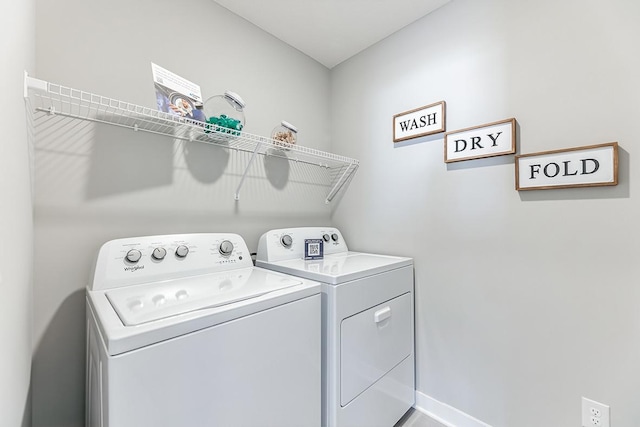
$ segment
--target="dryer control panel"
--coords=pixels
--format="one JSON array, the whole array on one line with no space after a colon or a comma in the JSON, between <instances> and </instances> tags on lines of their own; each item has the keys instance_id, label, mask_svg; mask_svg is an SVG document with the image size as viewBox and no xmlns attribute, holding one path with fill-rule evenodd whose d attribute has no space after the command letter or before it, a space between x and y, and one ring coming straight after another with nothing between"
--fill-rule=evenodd
<instances>
[{"instance_id":1,"label":"dryer control panel","mask_svg":"<svg viewBox=\"0 0 640 427\"><path fill-rule=\"evenodd\" d=\"M299 259L304 258L305 252L305 240L310 239L321 239L323 242L323 247L324 255L339 253L344 252L348 252L348 248L339 230L332 227L297 227L299 228L277 229L268 231L261 236L258 243L257 260L268 262L272 262L293 259Z\"/></svg>"},{"instance_id":2,"label":"dryer control panel","mask_svg":"<svg viewBox=\"0 0 640 427\"><path fill-rule=\"evenodd\" d=\"M224 233L198 233L171 235L149 236L113 240L106 243L100 249L90 290L107 289L123 286L232 270L254 266L248 249L242 237L236 234Z\"/></svg>"}]
</instances>

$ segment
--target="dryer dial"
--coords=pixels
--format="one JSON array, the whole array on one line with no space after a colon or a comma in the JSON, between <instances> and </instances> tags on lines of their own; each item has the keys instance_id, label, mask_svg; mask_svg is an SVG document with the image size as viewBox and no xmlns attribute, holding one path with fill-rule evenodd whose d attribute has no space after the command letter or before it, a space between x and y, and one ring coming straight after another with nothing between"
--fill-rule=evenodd
<instances>
[{"instance_id":1,"label":"dryer dial","mask_svg":"<svg viewBox=\"0 0 640 427\"><path fill-rule=\"evenodd\" d=\"M234 247L233 243L229 240L225 240L219 244L219 253L223 256L228 256L232 254Z\"/></svg>"},{"instance_id":2,"label":"dryer dial","mask_svg":"<svg viewBox=\"0 0 640 427\"><path fill-rule=\"evenodd\" d=\"M331 236L331 239L335 242L337 242L339 239L339 237L337 233L333 233Z\"/></svg>"},{"instance_id":3,"label":"dryer dial","mask_svg":"<svg viewBox=\"0 0 640 427\"><path fill-rule=\"evenodd\" d=\"M290 248L292 244L293 241L291 236L287 234L286 234L282 236L280 240L282 245L287 248Z\"/></svg>"}]
</instances>

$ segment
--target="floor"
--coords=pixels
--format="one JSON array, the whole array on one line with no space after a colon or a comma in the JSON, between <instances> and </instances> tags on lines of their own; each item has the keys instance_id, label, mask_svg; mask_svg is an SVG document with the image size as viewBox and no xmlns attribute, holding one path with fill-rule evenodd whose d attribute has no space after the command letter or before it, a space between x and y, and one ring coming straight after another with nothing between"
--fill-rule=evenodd
<instances>
[{"instance_id":1,"label":"floor","mask_svg":"<svg viewBox=\"0 0 640 427\"><path fill-rule=\"evenodd\" d=\"M398 421L394 427L447 427L424 414L418 411L411 409L402 419Z\"/></svg>"}]
</instances>

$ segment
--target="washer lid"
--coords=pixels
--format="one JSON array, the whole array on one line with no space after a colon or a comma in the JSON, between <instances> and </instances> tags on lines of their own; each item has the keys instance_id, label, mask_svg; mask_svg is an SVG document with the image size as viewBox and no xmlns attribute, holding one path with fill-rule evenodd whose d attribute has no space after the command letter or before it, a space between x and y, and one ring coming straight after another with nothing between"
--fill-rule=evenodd
<instances>
[{"instance_id":1,"label":"washer lid","mask_svg":"<svg viewBox=\"0 0 640 427\"><path fill-rule=\"evenodd\" d=\"M193 311L221 306L244 300L251 299L270 292L301 284L300 280L280 275L273 274L261 269L256 269L250 268L233 270L225 273L217 273L147 284L118 288L110 290L105 293L110 303L125 326L134 326Z\"/></svg>"},{"instance_id":2,"label":"washer lid","mask_svg":"<svg viewBox=\"0 0 640 427\"><path fill-rule=\"evenodd\" d=\"M414 261L410 258L363 253L350 251L326 255L323 259L317 260L292 259L273 262L257 261L255 265L262 267L305 278L331 284L338 284L402 267L412 265Z\"/></svg>"}]
</instances>

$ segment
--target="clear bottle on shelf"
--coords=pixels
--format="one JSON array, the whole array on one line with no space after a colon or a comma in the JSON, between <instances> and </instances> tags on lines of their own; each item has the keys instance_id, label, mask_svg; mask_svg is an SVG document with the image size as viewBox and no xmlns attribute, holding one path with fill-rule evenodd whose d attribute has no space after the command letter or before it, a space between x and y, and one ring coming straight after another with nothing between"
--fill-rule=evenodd
<instances>
[{"instance_id":1,"label":"clear bottle on shelf","mask_svg":"<svg viewBox=\"0 0 640 427\"><path fill-rule=\"evenodd\" d=\"M297 140L297 134L298 130L295 126L290 123L286 121L282 120L280 125L275 127L272 132L271 138L274 140L274 144L278 146L286 148L291 145L296 144Z\"/></svg>"},{"instance_id":2,"label":"clear bottle on shelf","mask_svg":"<svg viewBox=\"0 0 640 427\"><path fill-rule=\"evenodd\" d=\"M206 119L205 132L211 132L227 134L238 137L245 124L245 118L243 110L246 104L238 94L230 91L225 91L224 95L218 95L208 98L204 104L204 112Z\"/></svg>"}]
</instances>

